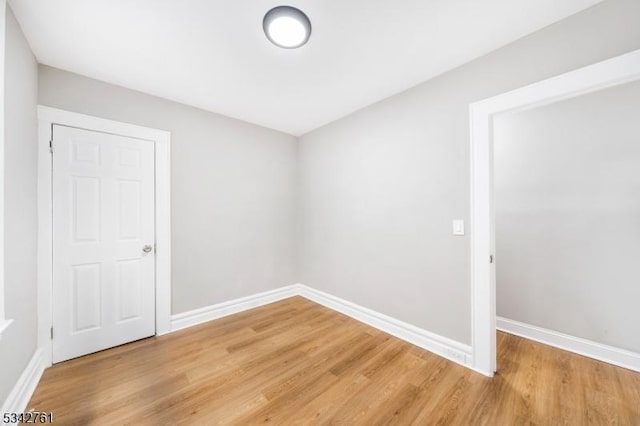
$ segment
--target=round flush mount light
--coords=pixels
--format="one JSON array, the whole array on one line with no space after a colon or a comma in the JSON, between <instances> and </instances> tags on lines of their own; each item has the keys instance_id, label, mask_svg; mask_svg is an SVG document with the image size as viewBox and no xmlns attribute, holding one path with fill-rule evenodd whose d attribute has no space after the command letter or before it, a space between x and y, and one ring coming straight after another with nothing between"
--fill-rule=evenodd
<instances>
[{"instance_id":1,"label":"round flush mount light","mask_svg":"<svg viewBox=\"0 0 640 426\"><path fill-rule=\"evenodd\" d=\"M309 18L299 9L289 6L278 6L268 11L263 20L263 29L268 39L274 44L282 48L291 49L297 48L307 43L311 33L311 24Z\"/></svg>"}]
</instances>

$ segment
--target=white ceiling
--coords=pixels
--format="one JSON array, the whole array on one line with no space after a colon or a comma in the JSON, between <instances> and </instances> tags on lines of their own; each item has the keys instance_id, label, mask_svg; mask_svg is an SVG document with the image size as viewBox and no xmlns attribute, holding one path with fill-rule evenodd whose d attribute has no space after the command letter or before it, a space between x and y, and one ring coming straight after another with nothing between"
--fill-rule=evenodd
<instances>
[{"instance_id":1,"label":"white ceiling","mask_svg":"<svg viewBox=\"0 0 640 426\"><path fill-rule=\"evenodd\" d=\"M273 0L9 0L39 62L296 135L302 134L473 59L596 3L601 0L294 0L282 2ZM272 6L287 4L301 8L309 17L313 27L310 42L300 49L286 50L275 47L263 35L261 23L264 15Z\"/></svg>"}]
</instances>

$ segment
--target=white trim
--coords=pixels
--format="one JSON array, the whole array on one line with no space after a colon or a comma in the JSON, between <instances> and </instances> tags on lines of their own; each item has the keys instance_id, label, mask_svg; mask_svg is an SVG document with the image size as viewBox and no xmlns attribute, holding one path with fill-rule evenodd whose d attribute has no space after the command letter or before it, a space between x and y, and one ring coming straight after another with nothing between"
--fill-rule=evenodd
<instances>
[{"instance_id":1,"label":"white trim","mask_svg":"<svg viewBox=\"0 0 640 426\"><path fill-rule=\"evenodd\" d=\"M341 313L375 328L383 331L405 341L429 351L466 367L471 367L471 347L451 339L439 335L386 315L304 285L297 284L299 295L324 306Z\"/></svg>"},{"instance_id":2,"label":"white trim","mask_svg":"<svg viewBox=\"0 0 640 426\"><path fill-rule=\"evenodd\" d=\"M471 347L453 340L419 328L407 323L309 287L301 284L295 284L178 314L171 316L170 329L161 334L173 332L257 307L295 296L301 296L394 336L464 366L471 368ZM24 412L45 368L51 365L50 347L42 347L37 349L32 358L1 408L3 412Z\"/></svg>"},{"instance_id":3,"label":"white trim","mask_svg":"<svg viewBox=\"0 0 640 426\"><path fill-rule=\"evenodd\" d=\"M43 348L47 365L51 365L51 349L50 330L52 322L52 207L52 168L49 144L53 124L57 124L152 141L155 145L156 255L156 334L164 334L170 330L171 305L171 251L170 186L170 132L90 116L43 106L38 106L39 129L38 134L38 314L38 347Z\"/></svg>"},{"instance_id":4,"label":"white trim","mask_svg":"<svg viewBox=\"0 0 640 426\"><path fill-rule=\"evenodd\" d=\"M5 127L4 123L5 119L5 95L4 91L5 81L6 18L6 0L0 0L0 340L3 332L12 322L5 317L4 267L4 165Z\"/></svg>"},{"instance_id":5,"label":"white trim","mask_svg":"<svg viewBox=\"0 0 640 426\"><path fill-rule=\"evenodd\" d=\"M509 112L520 111L555 102L635 80L640 79L640 49L627 54L589 66L500 95L470 105L471 163L471 212L470 216L471 240L471 276L473 368L491 377L496 370L495 318L495 264L490 264L488 260L494 251L493 182L493 173L491 149L492 145L492 121L494 115Z\"/></svg>"},{"instance_id":6,"label":"white trim","mask_svg":"<svg viewBox=\"0 0 640 426\"><path fill-rule=\"evenodd\" d=\"M251 309L260 306L295 296L300 296L346 315L361 322L462 365L471 368L471 347L448 338L436 334L367 308L301 284L296 284L264 292L174 315L171 319L171 332L176 331Z\"/></svg>"},{"instance_id":7,"label":"white trim","mask_svg":"<svg viewBox=\"0 0 640 426\"><path fill-rule=\"evenodd\" d=\"M640 372L640 353L638 353L584 339L536 326L531 325L497 316L497 329L512 334L538 342L561 349L569 351L604 362L635 371Z\"/></svg>"},{"instance_id":8,"label":"white trim","mask_svg":"<svg viewBox=\"0 0 640 426\"><path fill-rule=\"evenodd\" d=\"M294 285L284 287L228 301L193 310L187 312L176 314L171 316L171 332L176 331L244 311L298 295L298 288Z\"/></svg>"},{"instance_id":9,"label":"white trim","mask_svg":"<svg viewBox=\"0 0 640 426\"><path fill-rule=\"evenodd\" d=\"M35 352L6 399L2 405L1 414L6 412L11 413L22 413L28 408L27 405L33 394L37 386L45 368L45 358L43 348L38 348Z\"/></svg>"}]
</instances>

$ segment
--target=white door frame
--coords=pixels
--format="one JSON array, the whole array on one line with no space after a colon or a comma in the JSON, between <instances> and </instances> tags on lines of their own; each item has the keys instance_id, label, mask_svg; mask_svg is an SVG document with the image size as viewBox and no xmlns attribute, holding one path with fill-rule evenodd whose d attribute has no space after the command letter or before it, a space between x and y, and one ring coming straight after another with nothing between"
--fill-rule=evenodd
<instances>
[{"instance_id":1,"label":"white door frame","mask_svg":"<svg viewBox=\"0 0 640 426\"><path fill-rule=\"evenodd\" d=\"M46 365L51 365L52 361L51 333L53 309L52 303L53 265L52 237L53 233L52 202L52 158L50 150L50 143L52 136L52 126L56 124L151 141L155 143L155 220L156 224L155 311L156 336L170 332L171 298L170 169L170 132L89 116L44 106L38 106L38 258L38 299L37 303L38 321L38 347L43 349L46 359Z\"/></svg>"},{"instance_id":2,"label":"white door frame","mask_svg":"<svg viewBox=\"0 0 640 426\"><path fill-rule=\"evenodd\" d=\"M493 193L492 124L494 115L525 110L640 79L640 49L632 52L509 92L474 103L470 105L471 165L471 259L471 288L473 369L492 377L496 369L496 330L495 271L488 259L494 255L493 251L495 236L493 207L494 203Z\"/></svg>"}]
</instances>

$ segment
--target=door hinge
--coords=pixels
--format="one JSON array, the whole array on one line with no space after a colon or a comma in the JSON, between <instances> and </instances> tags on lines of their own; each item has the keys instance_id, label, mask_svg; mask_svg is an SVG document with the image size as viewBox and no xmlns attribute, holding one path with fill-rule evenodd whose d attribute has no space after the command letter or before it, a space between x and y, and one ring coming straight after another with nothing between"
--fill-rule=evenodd
<instances>
[{"instance_id":1,"label":"door hinge","mask_svg":"<svg viewBox=\"0 0 640 426\"><path fill-rule=\"evenodd\" d=\"M51 327L50 330L50 336L53 341L53 327Z\"/></svg>"},{"instance_id":2,"label":"door hinge","mask_svg":"<svg viewBox=\"0 0 640 426\"><path fill-rule=\"evenodd\" d=\"M49 142L50 153L53 154L53 143L51 139Z\"/></svg>"},{"instance_id":3,"label":"door hinge","mask_svg":"<svg viewBox=\"0 0 640 426\"><path fill-rule=\"evenodd\" d=\"M489 262L491 265L494 261L494 257L495 256L491 255L489 257Z\"/></svg>"}]
</instances>

